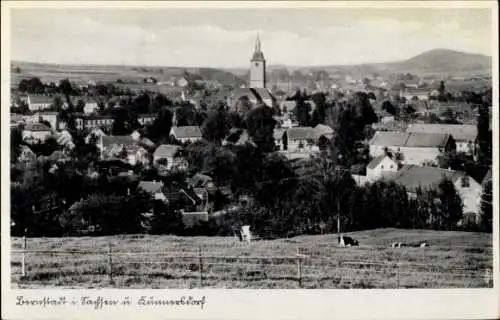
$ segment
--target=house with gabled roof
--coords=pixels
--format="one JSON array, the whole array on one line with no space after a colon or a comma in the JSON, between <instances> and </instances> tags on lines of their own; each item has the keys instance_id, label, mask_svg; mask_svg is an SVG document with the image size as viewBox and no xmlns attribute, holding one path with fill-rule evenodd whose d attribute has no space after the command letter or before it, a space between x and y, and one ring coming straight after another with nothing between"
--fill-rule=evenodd
<instances>
[{"instance_id":1,"label":"house with gabled roof","mask_svg":"<svg viewBox=\"0 0 500 320\"><path fill-rule=\"evenodd\" d=\"M31 166L35 163L37 159L36 155L29 147L25 145L21 145L17 159L17 164L22 168L27 168Z\"/></svg>"},{"instance_id":2,"label":"house with gabled roof","mask_svg":"<svg viewBox=\"0 0 500 320\"><path fill-rule=\"evenodd\" d=\"M152 199L156 200L160 200L166 202L167 200L164 190L164 186L163 182L154 180L152 181L140 181L138 185L137 189L143 191L147 193L151 196Z\"/></svg>"},{"instance_id":3,"label":"house with gabled roof","mask_svg":"<svg viewBox=\"0 0 500 320\"><path fill-rule=\"evenodd\" d=\"M450 179L460 196L464 205L463 210L464 213L473 213L476 217L477 222L480 218L480 201L482 190L481 185L470 176L462 172L439 168L426 166L405 165L393 176L391 180L400 185L405 187L410 196L415 196L417 188L428 189L436 189L443 178Z\"/></svg>"},{"instance_id":4,"label":"house with gabled roof","mask_svg":"<svg viewBox=\"0 0 500 320\"><path fill-rule=\"evenodd\" d=\"M177 145L173 145L163 144L158 147L155 151L153 155L153 161L156 167L163 166L167 170L177 169L182 170L187 169L187 162L185 158L181 154L180 156L181 147Z\"/></svg>"},{"instance_id":5,"label":"house with gabled roof","mask_svg":"<svg viewBox=\"0 0 500 320\"><path fill-rule=\"evenodd\" d=\"M171 128L170 135L171 136L182 143L190 142L194 142L198 141L202 139L202 133L199 127L197 126L175 126Z\"/></svg>"},{"instance_id":6,"label":"house with gabled roof","mask_svg":"<svg viewBox=\"0 0 500 320\"><path fill-rule=\"evenodd\" d=\"M54 96L42 95L28 95L27 101L28 107L30 111L36 111L40 110L49 109L52 105L54 100Z\"/></svg>"},{"instance_id":7,"label":"house with gabled roof","mask_svg":"<svg viewBox=\"0 0 500 320\"><path fill-rule=\"evenodd\" d=\"M459 124L410 124L405 132L414 133L431 133L450 134L453 138L456 144L456 152L463 152L469 154L474 154L474 148L477 136L477 126L473 125Z\"/></svg>"},{"instance_id":8,"label":"house with gabled roof","mask_svg":"<svg viewBox=\"0 0 500 320\"><path fill-rule=\"evenodd\" d=\"M366 168L366 176L368 180L373 181L388 175L396 173L398 170L398 163L386 154L382 154L372 159Z\"/></svg>"},{"instance_id":9,"label":"house with gabled roof","mask_svg":"<svg viewBox=\"0 0 500 320\"><path fill-rule=\"evenodd\" d=\"M46 140L50 135L51 137L52 132L50 128L44 124L40 123L28 123L24 125L24 127L22 133L23 140L31 143L34 142L42 142Z\"/></svg>"},{"instance_id":10,"label":"house with gabled roof","mask_svg":"<svg viewBox=\"0 0 500 320\"><path fill-rule=\"evenodd\" d=\"M385 154L389 152L393 154L399 154L401 163L406 164L413 164L417 165L428 164L437 164L438 158L445 152L455 150L455 143L451 135L439 133L418 133L396 132L385 132L377 131L374 136L369 142L370 156L375 157Z\"/></svg>"},{"instance_id":11,"label":"house with gabled roof","mask_svg":"<svg viewBox=\"0 0 500 320\"><path fill-rule=\"evenodd\" d=\"M309 152L319 151L317 144L318 139L322 135L315 128L309 127L293 127L287 129L286 132L288 147L288 152Z\"/></svg>"}]
</instances>

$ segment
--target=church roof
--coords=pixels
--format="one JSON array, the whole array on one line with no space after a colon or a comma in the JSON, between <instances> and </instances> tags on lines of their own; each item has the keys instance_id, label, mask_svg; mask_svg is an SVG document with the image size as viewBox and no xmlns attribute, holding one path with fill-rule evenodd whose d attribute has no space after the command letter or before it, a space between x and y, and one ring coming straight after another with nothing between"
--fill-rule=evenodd
<instances>
[{"instance_id":1,"label":"church roof","mask_svg":"<svg viewBox=\"0 0 500 320\"><path fill-rule=\"evenodd\" d=\"M258 34L257 36L254 52L251 60L254 61L262 61L264 60L264 56L262 51L261 50L261 44L260 39Z\"/></svg>"}]
</instances>

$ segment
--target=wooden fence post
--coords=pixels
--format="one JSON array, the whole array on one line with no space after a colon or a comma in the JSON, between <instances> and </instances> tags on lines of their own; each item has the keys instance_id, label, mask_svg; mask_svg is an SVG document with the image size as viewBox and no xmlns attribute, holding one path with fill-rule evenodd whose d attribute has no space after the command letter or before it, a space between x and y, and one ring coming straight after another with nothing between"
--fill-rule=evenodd
<instances>
[{"instance_id":1,"label":"wooden fence post","mask_svg":"<svg viewBox=\"0 0 500 320\"><path fill-rule=\"evenodd\" d=\"M397 287L399 290L400 282L400 272L399 268L400 269L399 265L400 265L398 261L397 266Z\"/></svg>"},{"instance_id":2,"label":"wooden fence post","mask_svg":"<svg viewBox=\"0 0 500 320\"><path fill-rule=\"evenodd\" d=\"M297 248L297 270L298 280L299 288L302 288L302 262L300 252L300 248Z\"/></svg>"},{"instance_id":3,"label":"wooden fence post","mask_svg":"<svg viewBox=\"0 0 500 320\"><path fill-rule=\"evenodd\" d=\"M24 277L26 276L26 265L25 267L26 262L25 255L26 255L27 245L27 240L26 236L27 235L23 236L23 240L22 247L23 250L22 255L22 260L21 264L22 270L21 269L22 277Z\"/></svg>"},{"instance_id":4,"label":"wooden fence post","mask_svg":"<svg viewBox=\"0 0 500 320\"><path fill-rule=\"evenodd\" d=\"M199 248L199 261L200 279L200 287L203 287L203 264L202 253L202 249L200 245Z\"/></svg>"},{"instance_id":5,"label":"wooden fence post","mask_svg":"<svg viewBox=\"0 0 500 320\"><path fill-rule=\"evenodd\" d=\"M111 285L112 283L113 285L113 273L112 256L112 248L111 241L108 245L108 255L107 253L108 259L108 271Z\"/></svg>"}]
</instances>

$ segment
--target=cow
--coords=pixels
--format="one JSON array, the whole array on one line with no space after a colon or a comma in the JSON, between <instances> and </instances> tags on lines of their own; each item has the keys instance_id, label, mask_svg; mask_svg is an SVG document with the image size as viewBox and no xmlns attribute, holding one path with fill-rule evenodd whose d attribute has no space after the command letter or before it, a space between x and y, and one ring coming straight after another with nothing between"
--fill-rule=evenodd
<instances>
[{"instance_id":1,"label":"cow","mask_svg":"<svg viewBox=\"0 0 500 320\"><path fill-rule=\"evenodd\" d=\"M359 242L356 240L350 237L346 236L339 236L338 240L338 244L340 247L344 247L359 246Z\"/></svg>"},{"instance_id":2,"label":"cow","mask_svg":"<svg viewBox=\"0 0 500 320\"><path fill-rule=\"evenodd\" d=\"M246 225L245 225L241 227L241 241L244 241L248 243L246 244L250 244L252 239L252 235L250 230L250 226Z\"/></svg>"},{"instance_id":3,"label":"cow","mask_svg":"<svg viewBox=\"0 0 500 320\"><path fill-rule=\"evenodd\" d=\"M400 248L408 246L405 243L401 242L395 242L391 244L391 247L394 248Z\"/></svg>"}]
</instances>

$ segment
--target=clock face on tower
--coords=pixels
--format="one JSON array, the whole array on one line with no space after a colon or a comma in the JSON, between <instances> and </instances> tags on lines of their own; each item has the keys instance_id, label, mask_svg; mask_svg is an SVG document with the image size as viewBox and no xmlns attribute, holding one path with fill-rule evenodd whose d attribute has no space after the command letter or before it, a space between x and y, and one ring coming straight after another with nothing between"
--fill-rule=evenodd
<instances>
[{"instance_id":1,"label":"clock face on tower","mask_svg":"<svg viewBox=\"0 0 500 320\"><path fill-rule=\"evenodd\" d=\"M254 64L256 68L257 67L259 66L259 63L256 63Z\"/></svg>"}]
</instances>

